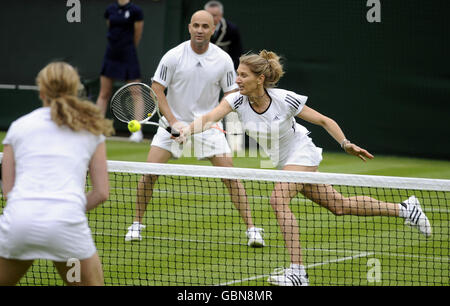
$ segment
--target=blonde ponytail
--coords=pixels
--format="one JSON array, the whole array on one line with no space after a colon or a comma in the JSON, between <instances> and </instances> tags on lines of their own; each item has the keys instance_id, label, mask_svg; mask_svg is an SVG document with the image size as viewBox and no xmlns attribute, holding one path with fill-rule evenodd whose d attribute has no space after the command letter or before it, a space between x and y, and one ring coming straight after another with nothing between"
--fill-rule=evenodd
<instances>
[{"instance_id":1,"label":"blonde ponytail","mask_svg":"<svg viewBox=\"0 0 450 306\"><path fill-rule=\"evenodd\" d=\"M51 107L51 119L59 126L65 125L75 131L86 130L96 135L102 134L106 136L111 136L114 132L112 121L105 119L98 107L89 101L80 99L77 95L78 91L81 85L78 73L72 66L64 62L54 62L49 64L40 71L36 79L36 82L39 88L44 105Z\"/></svg>"}]
</instances>

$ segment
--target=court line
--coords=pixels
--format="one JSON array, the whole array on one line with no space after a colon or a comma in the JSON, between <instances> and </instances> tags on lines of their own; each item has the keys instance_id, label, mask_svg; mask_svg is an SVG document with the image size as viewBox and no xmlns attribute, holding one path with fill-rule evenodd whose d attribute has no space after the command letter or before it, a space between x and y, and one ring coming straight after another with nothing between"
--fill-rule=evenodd
<instances>
[{"instance_id":1,"label":"court line","mask_svg":"<svg viewBox=\"0 0 450 306\"><path fill-rule=\"evenodd\" d=\"M148 236L143 236L143 240L144 239L164 240L169 241L188 242L206 244L213 244L232 245L247 246L247 244L239 242L219 241L213 241L201 240L176 238L172 237ZM357 253L361 251L351 250L329 249L305 248L303 248L303 250L308 251L316 251L340 253ZM118 238L122 236L120 236L109 233L96 232L92 232L93 235L103 236L118 237ZM265 248L278 248L283 249L286 247L283 245L266 245ZM132 241L128 243L133 243Z\"/></svg>"},{"instance_id":2,"label":"court line","mask_svg":"<svg viewBox=\"0 0 450 306\"><path fill-rule=\"evenodd\" d=\"M176 238L172 237L150 236L143 236L143 239L168 240L167 241L191 242L195 243L212 244L235 245L248 246L244 243L233 242L225 241L213 241L201 240ZM445 261L450 262L450 257L439 257L419 255L408 254L404 254L389 252L362 252L365 253L370 253L370 255L374 255L394 257L401 257L421 259L427 260L438 261ZM307 251L321 252L340 253L353 253L357 253L362 254L360 250L338 249L314 248L302 248L302 250ZM116 235L110 233L96 232L92 232L93 235L105 236L116 237L123 237ZM266 245L265 248L279 248L283 249L286 247L281 245ZM133 243L132 241L127 243Z\"/></svg>"},{"instance_id":3,"label":"court line","mask_svg":"<svg viewBox=\"0 0 450 306\"><path fill-rule=\"evenodd\" d=\"M423 211L427 212L444 213L450 214L450 209L440 208L423 208L422 206ZM313 202L307 199L301 199L296 198L292 199L291 204L301 204L310 203L312 204ZM247 195L247 198L252 199L260 199L269 200L270 198L266 196L261 196ZM100 207L114 207L113 203L118 203L109 200L108 201L100 205ZM192 195L208 195L210 194L196 193L180 192L182 191L178 192L181 194ZM134 190L136 189L126 188L110 188L110 190ZM163 190L159 190L154 194L160 193L164 194L165 193L169 193L169 191ZM0 198L3 198L3 196L0 192ZM134 195L127 195L129 196L133 196L134 198ZM317 205L316 206L320 208L320 207L321 206ZM156 196L153 197L156 198Z\"/></svg>"},{"instance_id":4,"label":"court line","mask_svg":"<svg viewBox=\"0 0 450 306\"><path fill-rule=\"evenodd\" d=\"M344 261L351 260L363 257L367 257L372 255L375 253L373 252L364 252L353 256L349 256L332 260L330 260L319 263L311 264L304 267L308 269L312 268L329 264L336 263ZM231 281L229 282L219 284L213 286L228 286L230 285L258 279L266 277L268 277L271 275L264 274L263 275L259 275L244 279Z\"/></svg>"},{"instance_id":5,"label":"court line","mask_svg":"<svg viewBox=\"0 0 450 306\"><path fill-rule=\"evenodd\" d=\"M431 212L444 213L450 214L450 209L442 208L432 208L422 207L423 211L427 212ZM292 199L291 204L314 203L310 200L301 198L296 198ZM206 195L211 195L206 193L193 192L181 191L177 191L177 193L187 195L199 195L197 196ZM247 198L252 199L266 200L266 201L270 200L270 197L266 196L247 195ZM172 191L162 190L155 189L153 198L157 198L156 194L160 193L162 194L173 193ZM137 189L127 188L118 188L112 187L114 188L110 188L110 190L121 190L134 191ZM317 204L316 205L318 207L322 207ZM218 194L217 194L217 196L223 196ZM130 196L136 196L134 195L127 195ZM226 194L223 195L227 196Z\"/></svg>"}]
</instances>

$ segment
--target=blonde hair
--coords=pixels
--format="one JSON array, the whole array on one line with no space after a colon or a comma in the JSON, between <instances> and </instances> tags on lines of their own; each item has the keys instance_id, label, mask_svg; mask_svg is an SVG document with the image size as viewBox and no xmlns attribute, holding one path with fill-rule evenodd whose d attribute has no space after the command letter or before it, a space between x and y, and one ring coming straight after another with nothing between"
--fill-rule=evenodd
<instances>
[{"instance_id":1,"label":"blonde hair","mask_svg":"<svg viewBox=\"0 0 450 306\"><path fill-rule=\"evenodd\" d=\"M86 130L95 135L100 135L111 136L114 132L112 121L105 119L99 108L90 101L80 99L78 96L78 91L81 87L80 78L76 69L69 64L64 62L52 62L42 69L37 76L36 81L43 99L44 106L51 106L51 119L59 126L65 125L75 131Z\"/></svg>"},{"instance_id":2,"label":"blonde hair","mask_svg":"<svg viewBox=\"0 0 450 306\"><path fill-rule=\"evenodd\" d=\"M278 82L284 74L283 66L280 61L280 56L271 51L263 50L258 54L251 54L253 53L246 54L240 57L240 64L245 64L256 76L263 75L265 78L264 83L264 87L267 88L276 87Z\"/></svg>"}]
</instances>

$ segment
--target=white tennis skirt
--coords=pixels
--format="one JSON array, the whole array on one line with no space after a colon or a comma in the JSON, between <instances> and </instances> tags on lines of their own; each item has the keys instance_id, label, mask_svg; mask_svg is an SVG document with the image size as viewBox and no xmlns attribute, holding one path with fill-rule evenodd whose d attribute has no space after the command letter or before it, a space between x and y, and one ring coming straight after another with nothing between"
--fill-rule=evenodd
<instances>
[{"instance_id":1,"label":"white tennis skirt","mask_svg":"<svg viewBox=\"0 0 450 306\"><path fill-rule=\"evenodd\" d=\"M58 262L67 262L68 259L73 258L81 260L89 258L95 254L96 250L85 213L77 204L52 201L47 202L39 201L20 201L9 202L0 216L0 257L11 259L23 260L46 259Z\"/></svg>"},{"instance_id":2,"label":"white tennis skirt","mask_svg":"<svg viewBox=\"0 0 450 306\"><path fill-rule=\"evenodd\" d=\"M319 166L322 160L322 148L316 146L310 137L300 132L296 132L293 140L290 145L285 147L287 154L282 155L283 157L278 164L276 168L281 169L287 165L312 166Z\"/></svg>"}]
</instances>

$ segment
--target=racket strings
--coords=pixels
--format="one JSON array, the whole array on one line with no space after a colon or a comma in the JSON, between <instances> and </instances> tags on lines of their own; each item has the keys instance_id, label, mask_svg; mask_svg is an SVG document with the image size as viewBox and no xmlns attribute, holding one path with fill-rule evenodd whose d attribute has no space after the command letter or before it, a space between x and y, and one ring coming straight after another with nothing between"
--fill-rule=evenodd
<instances>
[{"instance_id":1,"label":"racket strings","mask_svg":"<svg viewBox=\"0 0 450 306\"><path fill-rule=\"evenodd\" d=\"M132 120L142 121L150 117L152 117L157 110L156 98L150 90L144 86L137 84L126 87L119 91L113 98L111 102L111 109L114 115L120 120L124 122L128 122Z\"/></svg>"}]
</instances>

